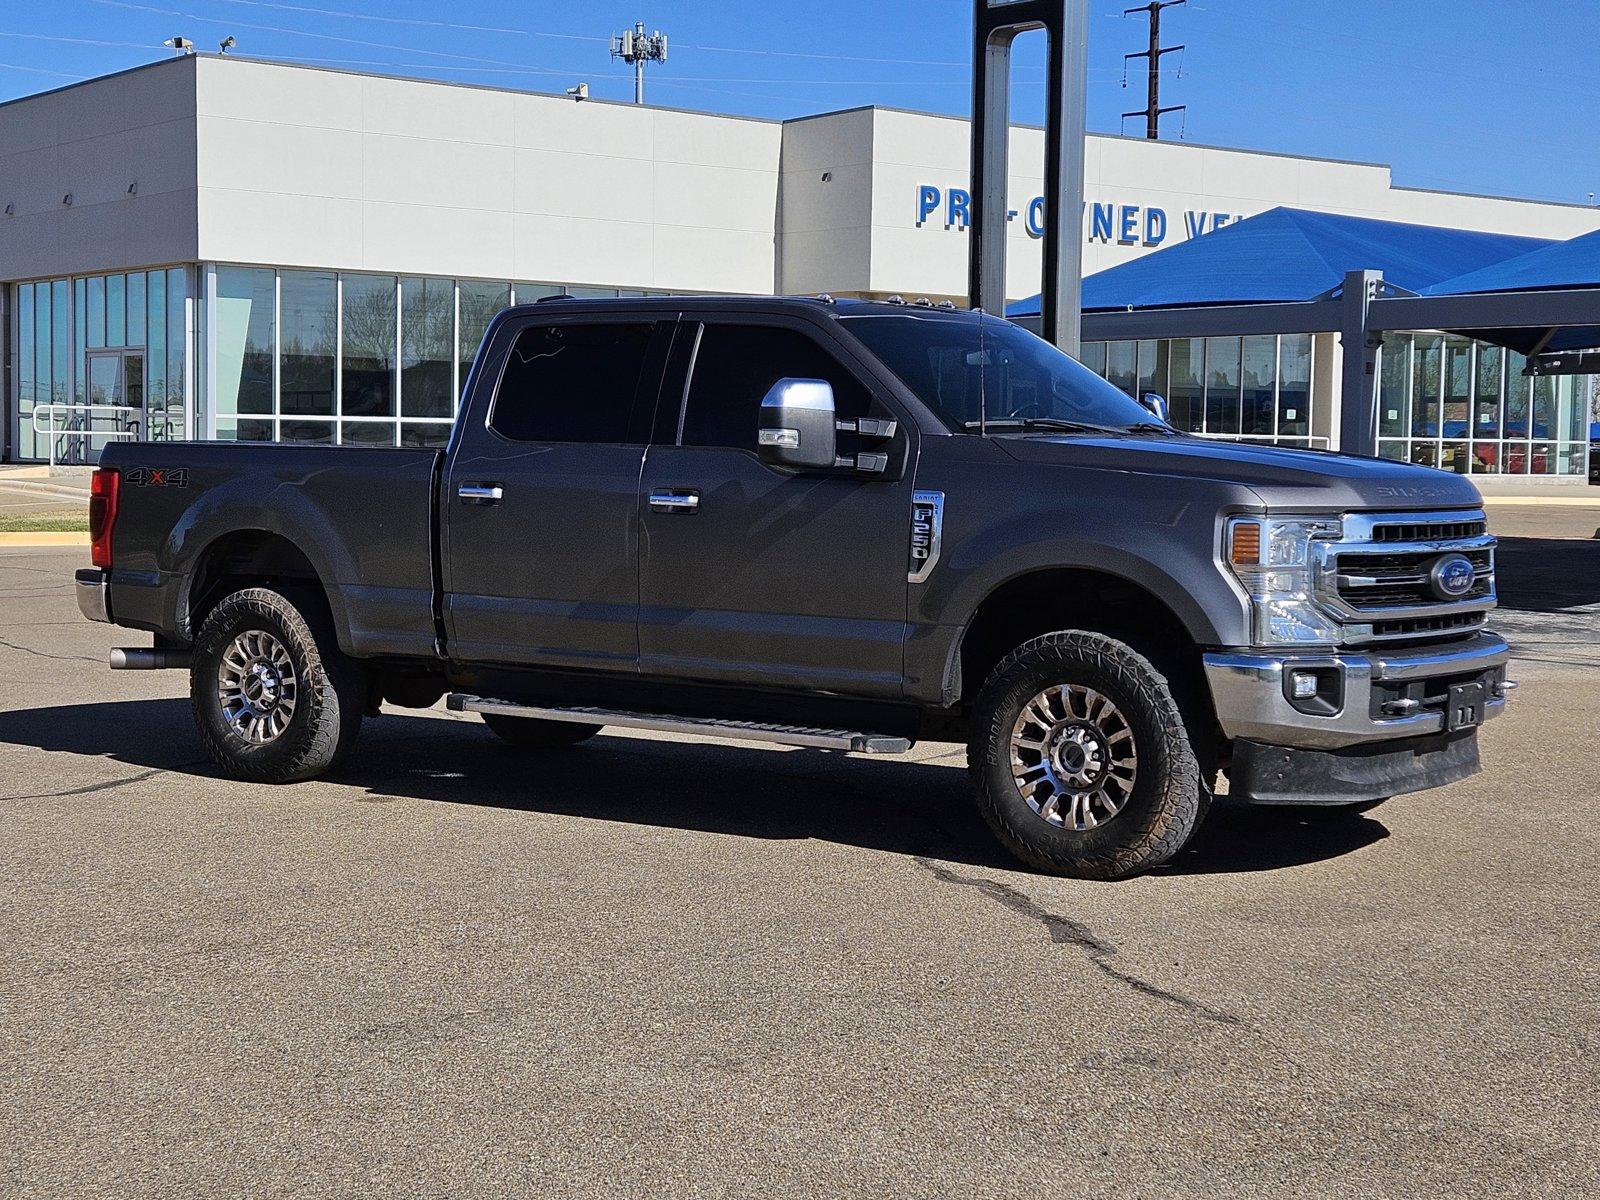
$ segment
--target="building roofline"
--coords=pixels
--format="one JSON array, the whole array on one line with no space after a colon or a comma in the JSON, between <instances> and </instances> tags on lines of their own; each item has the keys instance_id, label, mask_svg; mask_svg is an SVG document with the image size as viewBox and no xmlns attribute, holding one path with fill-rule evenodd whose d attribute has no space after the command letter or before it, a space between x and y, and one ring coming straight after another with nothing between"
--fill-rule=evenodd
<instances>
[{"instance_id":1,"label":"building roofline","mask_svg":"<svg viewBox=\"0 0 1600 1200\"><path fill-rule=\"evenodd\" d=\"M193 59L236 61L297 70L314 71L487 92L561 100L569 99L564 93L347 68L249 55L199 51L166 57L0 102L0 109L62 93L142 71L157 69ZM1393 164L1186 141L1164 145L1236 154L1384 170L1390 173L1389 190L1461 198L1507 201L1594 212L1600 220L1600 207L1569 201L1550 200L1533 197L1405 186L1393 182ZM865 104L787 118L770 118L670 105L650 104L652 110L769 125L783 125L876 111L970 124L969 117L891 105ZM1090 132L1088 137L1121 142L1146 142L1145 138L1121 134ZM590 97L581 103L628 108L637 107L629 101ZM1043 126L1013 122L1013 128L1043 131Z\"/></svg>"},{"instance_id":2,"label":"building roofline","mask_svg":"<svg viewBox=\"0 0 1600 1200\"><path fill-rule=\"evenodd\" d=\"M139 72L165 67L200 55L175 55L170 57L157 59L101 75L94 76L5 100L0 101L0 109L67 92ZM204 57L218 57L212 54Z\"/></svg>"},{"instance_id":3,"label":"building roofline","mask_svg":"<svg viewBox=\"0 0 1600 1200\"><path fill-rule=\"evenodd\" d=\"M1391 190L1463 198L1528 203L1551 207L1570 208L1593 213L1598 227L1600 227L1600 205L1587 204L1574 201L1549 200L1523 196L1511 196L1490 193L1458 191L1391 184Z\"/></svg>"}]
</instances>

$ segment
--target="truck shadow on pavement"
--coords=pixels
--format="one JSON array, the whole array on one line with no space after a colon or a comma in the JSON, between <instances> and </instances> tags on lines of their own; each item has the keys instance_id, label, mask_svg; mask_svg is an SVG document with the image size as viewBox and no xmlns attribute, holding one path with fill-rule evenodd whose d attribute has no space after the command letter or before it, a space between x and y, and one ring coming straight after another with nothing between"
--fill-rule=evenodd
<instances>
[{"instance_id":1,"label":"truck shadow on pavement","mask_svg":"<svg viewBox=\"0 0 1600 1200\"><path fill-rule=\"evenodd\" d=\"M1535 613L1558 613L1600 603L1600 540L1588 541L1570 538L1501 537L1496 550L1496 581L1500 608Z\"/></svg>"},{"instance_id":2,"label":"truck shadow on pavement","mask_svg":"<svg viewBox=\"0 0 1600 1200\"><path fill-rule=\"evenodd\" d=\"M585 744L560 751L527 752L503 745L477 721L387 714L365 724L351 760L325 782L304 787L349 789L354 803L417 801L479 806L769 840L815 839L877 851L1008 870L1021 869L995 842L970 801L963 749L944 746L933 760L870 760L801 749L757 749L603 734ZM0 712L0 744L111 760L141 769L137 779L161 772L207 781L208 790L237 786L221 778L202 753L185 700L167 698ZM1368 817L1306 822L1276 811L1231 804L1221 797L1194 842L1159 873L1188 875L1276 870L1319 862L1355 852L1389 835L1382 822ZM44 770L8 781L20 799L107 792L132 779L77 787ZM191 793L174 780L172 804Z\"/></svg>"}]
</instances>

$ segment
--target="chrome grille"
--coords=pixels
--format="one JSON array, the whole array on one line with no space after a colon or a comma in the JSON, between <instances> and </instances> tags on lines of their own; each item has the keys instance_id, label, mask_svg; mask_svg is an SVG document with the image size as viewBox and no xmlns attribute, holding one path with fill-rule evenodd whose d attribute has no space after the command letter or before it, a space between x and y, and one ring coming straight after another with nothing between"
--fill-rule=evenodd
<instances>
[{"instance_id":1,"label":"chrome grille","mask_svg":"<svg viewBox=\"0 0 1600 1200\"><path fill-rule=\"evenodd\" d=\"M1318 600L1345 625L1347 643L1449 636L1482 628L1496 602L1494 552L1495 540L1489 536L1482 512L1430 514L1346 514L1342 539L1319 546L1315 575ZM1462 595L1447 598L1434 589L1431 572L1440 559L1454 555L1464 556L1473 568L1473 582Z\"/></svg>"}]
</instances>

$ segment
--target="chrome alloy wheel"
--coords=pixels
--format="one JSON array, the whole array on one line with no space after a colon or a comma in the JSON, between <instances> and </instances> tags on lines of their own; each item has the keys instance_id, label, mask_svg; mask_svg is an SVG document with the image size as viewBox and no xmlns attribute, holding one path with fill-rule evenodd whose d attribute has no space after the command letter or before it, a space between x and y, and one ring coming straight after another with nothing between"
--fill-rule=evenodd
<instances>
[{"instance_id":1,"label":"chrome alloy wheel","mask_svg":"<svg viewBox=\"0 0 1600 1200\"><path fill-rule=\"evenodd\" d=\"M1068 683L1043 690L1023 707L1011 735L1011 771L1020 795L1040 818L1057 827L1078 831L1092 829L1115 817L1127 804L1137 777L1137 752L1130 724L1114 702L1091 688Z\"/></svg>"},{"instance_id":2,"label":"chrome alloy wheel","mask_svg":"<svg viewBox=\"0 0 1600 1200\"><path fill-rule=\"evenodd\" d=\"M297 682L294 665L284 645L273 634L260 630L247 630L234 638L222 656L218 674L218 693L222 714L229 726L247 741L257 744L270 743L282 734L292 719L296 704Z\"/></svg>"}]
</instances>

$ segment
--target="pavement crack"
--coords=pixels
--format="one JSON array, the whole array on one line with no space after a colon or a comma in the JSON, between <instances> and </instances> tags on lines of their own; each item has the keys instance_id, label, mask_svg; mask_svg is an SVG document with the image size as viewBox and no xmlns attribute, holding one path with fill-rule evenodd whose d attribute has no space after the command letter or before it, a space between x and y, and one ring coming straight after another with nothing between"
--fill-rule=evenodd
<instances>
[{"instance_id":1,"label":"pavement crack","mask_svg":"<svg viewBox=\"0 0 1600 1200\"><path fill-rule=\"evenodd\" d=\"M119 788L127 784L135 783L165 773L165 768L152 768L131 776L80 787L40 793L8 797L6 802L78 796Z\"/></svg>"},{"instance_id":2,"label":"pavement crack","mask_svg":"<svg viewBox=\"0 0 1600 1200\"><path fill-rule=\"evenodd\" d=\"M0 646L45 659L60 661L84 661L98 664L101 660L93 657L80 655L61 655L40 651L27 646L12 642L4 639L0 639Z\"/></svg>"},{"instance_id":3,"label":"pavement crack","mask_svg":"<svg viewBox=\"0 0 1600 1200\"><path fill-rule=\"evenodd\" d=\"M1049 933L1053 943L1076 946L1084 951L1089 961L1102 972L1142 995L1177 1005L1204 1019L1221 1024L1238 1025L1244 1023L1237 1015L1208 1005L1192 997L1162 988L1107 961L1118 953L1117 947L1099 937L1086 924L1047 910L1030 897L1010 886L999 881L957 874L927 857L918 855L914 860L940 882L973 888L1018 914L1041 923Z\"/></svg>"}]
</instances>

